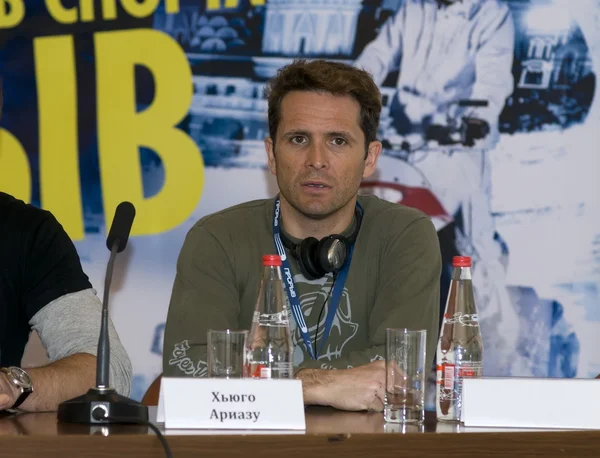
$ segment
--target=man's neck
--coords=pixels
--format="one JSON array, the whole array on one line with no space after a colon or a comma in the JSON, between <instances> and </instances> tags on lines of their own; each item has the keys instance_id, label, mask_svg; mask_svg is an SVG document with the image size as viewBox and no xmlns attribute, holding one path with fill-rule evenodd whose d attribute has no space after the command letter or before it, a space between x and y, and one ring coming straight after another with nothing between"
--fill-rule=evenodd
<instances>
[{"instance_id":1,"label":"man's neck","mask_svg":"<svg viewBox=\"0 0 600 458\"><path fill-rule=\"evenodd\" d=\"M284 198L280 198L281 211L280 215L285 232L292 237L299 239L303 239L309 237L314 237L318 240L332 234L340 234L346 230L352 222L355 210L356 203L356 199L352 199L347 205L333 214L323 219L317 219L311 218L301 213L288 203Z\"/></svg>"}]
</instances>

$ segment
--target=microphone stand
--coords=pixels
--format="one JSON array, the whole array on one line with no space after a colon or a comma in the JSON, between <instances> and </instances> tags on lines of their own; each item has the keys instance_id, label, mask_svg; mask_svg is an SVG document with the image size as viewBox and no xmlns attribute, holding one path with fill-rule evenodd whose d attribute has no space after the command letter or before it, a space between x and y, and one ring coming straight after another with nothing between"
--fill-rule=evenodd
<instances>
[{"instance_id":1,"label":"microphone stand","mask_svg":"<svg viewBox=\"0 0 600 458\"><path fill-rule=\"evenodd\" d=\"M100 336L98 344L97 356L96 385L97 389L107 389L109 385L109 364L105 364L110 361L110 346L108 330L108 311L109 293L112 279L114 263L119 246L119 241L118 239L113 242L107 268L103 296L103 306L102 310Z\"/></svg>"},{"instance_id":2,"label":"microphone stand","mask_svg":"<svg viewBox=\"0 0 600 458\"><path fill-rule=\"evenodd\" d=\"M136 423L147 424L149 420L148 408L142 404L119 394L109 384L110 350L108 328L108 313L109 291L112 279L114 263L119 246L119 238L113 242L105 278L105 283L100 334L98 344L96 378L96 387L92 388L85 394L59 404L57 413L58 421L68 423L105 424L127 424Z\"/></svg>"}]
</instances>

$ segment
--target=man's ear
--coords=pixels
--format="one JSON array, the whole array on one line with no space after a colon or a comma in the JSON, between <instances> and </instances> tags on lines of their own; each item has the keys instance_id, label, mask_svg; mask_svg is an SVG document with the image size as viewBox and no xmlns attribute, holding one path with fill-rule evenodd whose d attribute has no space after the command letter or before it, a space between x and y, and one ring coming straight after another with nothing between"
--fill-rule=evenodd
<instances>
[{"instance_id":1,"label":"man's ear","mask_svg":"<svg viewBox=\"0 0 600 458\"><path fill-rule=\"evenodd\" d=\"M273 175L276 175L276 162L274 148L274 143L271 137L266 137L264 141L265 143L265 148L267 153L268 159L268 165L270 170Z\"/></svg>"},{"instance_id":2,"label":"man's ear","mask_svg":"<svg viewBox=\"0 0 600 458\"><path fill-rule=\"evenodd\" d=\"M375 171L377 167L377 162L380 154L382 150L382 143L378 141L374 141L369 143L367 152L367 156L365 160L365 166L363 174L363 178L371 176Z\"/></svg>"}]
</instances>

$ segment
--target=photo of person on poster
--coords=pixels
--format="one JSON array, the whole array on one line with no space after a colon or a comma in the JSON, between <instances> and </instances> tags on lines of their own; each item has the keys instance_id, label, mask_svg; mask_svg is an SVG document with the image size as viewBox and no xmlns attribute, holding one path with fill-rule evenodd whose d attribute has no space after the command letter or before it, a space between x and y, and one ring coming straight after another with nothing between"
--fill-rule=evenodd
<instances>
[{"instance_id":1,"label":"photo of person on poster","mask_svg":"<svg viewBox=\"0 0 600 458\"><path fill-rule=\"evenodd\" d=\"M498 141L498 118L515 85L512 71L515 37L514 22L508 6L500 0L405 0L396 13L385 22L375 39L365 47L353 64L372 73L377 84L381 86L394 71L399 73L395 86L395 92L389 105L390 125L386 133L388 137L431 134L433 128L454 123L458 131L463 133L461 143L407 156L408 163L418 157L419 169L426 175L434 193L448 214L461 226L453 235L449 255L459 254L473 256L475 290L485 349L496 356L485 362L484 374L498 376L510 374L512 354L518 338L518 317L512 306L505 284L505 274L490 206L491 182L488 153ZM462 100L484 101L486 106L459 106ZM487 332L489 326L502 331Z\"/></svg>"}]
</instances>

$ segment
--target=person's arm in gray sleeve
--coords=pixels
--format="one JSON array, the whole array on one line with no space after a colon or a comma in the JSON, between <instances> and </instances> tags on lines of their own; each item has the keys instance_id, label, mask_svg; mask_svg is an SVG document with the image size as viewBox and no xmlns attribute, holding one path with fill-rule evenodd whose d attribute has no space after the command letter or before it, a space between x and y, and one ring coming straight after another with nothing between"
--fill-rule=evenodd
<instances>
[{"instance_id":1,"label":"person's arm in gray sleeve","mask_svg":"<svg viewBox=\"0 0 600 458\"><path fill-rule=\"evenodd\" d=\"M402 41L403 23L405 16L405 8L401 7L393 17L390 17L382 27L376 38L365 47L354 63L355 67L363 69L372 75L373 79L377 85L381 85L384 81L389 73L399 69L402 52Z\"/></svg>"},{"instance_id":2,"label":"person's arm in gray sleeve","mask_svg":"<svg viewBox=\"0 0 600 458\"><path fill-rule=\"evenodd\" d=\"M476 80L473 87L471 98L487 100L489 105L485 107L467 110L465 115L486 120L493 129L497 126L499 116L504 107L506 100L514 90L514 78L512 74L512 69L514 54L515 32L514 22L510 10L505 4L486 15L485 33L482 34L475 57L476 75Z\"/></svg>"},{"instance_id":3,"label":"person's arm in gray sleeve","mask_svg":"<svg viewBox=\"0 0 600 458\"><path fill-rule=\"evenodd\" d=\"M7 325L37 332L51 362L43 367L25 368L32 381L33 390L17 408L26 411L55 411L60 403L84 394L96 384L97 349L101 319L102 306L87 276L83 271L76 247L58 220L49 211L22 205L20 218L16 223L14 240L22 254L18 260L19 276L13 280L19 295L17 303L8 305L17 307L18 314L15 320ZM110 385L123 395L129 395L132 369L130 361L111 323L109 329L111 358L110 371ZM0 410L13 408L21 393L7 374L0 374Z\"/></svg>"},{"instance_id":4,"label":"person's arm in gray sleeve","mask_svg":"<svg viewBox=\"0 0 600 458\"><path fill-rule=\"evenodd\" d=\"M31 327L36 330L51 362L56 362L77 354L86 354L96 356L100 329L102 304L92 288L82 291L65 295L53 301L36 313L30 322ZM129 396L131 387L132 365L129 357L119 338L112 322L109 318L110 362L110 386L123 396ZM95 383L96 369L96 358L93 358L93 379Z\"/></svg>"}]
</instances>

